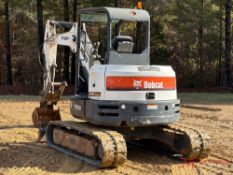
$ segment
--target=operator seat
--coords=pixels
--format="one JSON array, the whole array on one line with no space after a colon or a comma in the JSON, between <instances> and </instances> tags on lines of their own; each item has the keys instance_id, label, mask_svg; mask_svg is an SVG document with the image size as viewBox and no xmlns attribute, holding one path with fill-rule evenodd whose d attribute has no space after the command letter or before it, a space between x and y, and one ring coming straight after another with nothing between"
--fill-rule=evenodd
<instances>
[{"instance_id":1,"label":"operator seat","mask_svg":"<svg viewBox=\"0 0 233 175\"><path fill-rule=\"evenodd\" d=\"M133 51L134 44L133 41L132 37L123 35L119 35L115 37L112 41L112 45L113 49L120 53L132 53Z\"/></svg>"}]
</instances>

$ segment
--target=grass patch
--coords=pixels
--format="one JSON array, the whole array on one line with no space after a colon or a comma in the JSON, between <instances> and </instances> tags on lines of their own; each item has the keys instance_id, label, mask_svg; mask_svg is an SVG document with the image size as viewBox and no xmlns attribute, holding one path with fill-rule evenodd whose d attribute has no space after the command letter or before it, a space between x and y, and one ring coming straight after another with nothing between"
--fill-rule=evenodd
<instances>
[{"instance_id":1,"label":"grass patch","mask_svg":"<svg viewBox=\"0 0 233 175\"><path fill-rule=\"evenodd\" d=\"M181 100L181 103L197 103L214 104L233 104L233 94L231 93L178 93L178 98L182 99Z\"/></svg>"}]
</instances>

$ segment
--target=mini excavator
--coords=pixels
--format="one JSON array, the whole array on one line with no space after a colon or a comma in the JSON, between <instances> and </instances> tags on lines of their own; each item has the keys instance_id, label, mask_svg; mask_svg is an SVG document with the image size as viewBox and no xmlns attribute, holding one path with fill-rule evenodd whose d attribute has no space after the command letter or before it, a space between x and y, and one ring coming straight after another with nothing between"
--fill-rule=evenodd
<instances>
[{"instance_id":1,"label":"mini excavator","mask_svg":"<svg viewBox=\"0 0 233 175\"><path fill-rule=\"evenodd\" d=\"M39 139L44 135L48 146L66 154L100 168L107 167L115 167L124 163L127 158L127 146L126 142L134 140L149 140L160 144L167 149L177 155L181 155L186 160L199 160L208 156L210 149L210 140L209 136L190 126L181 125L177 123L180 115L180 102L177 98L176 79L175 73L171 66L150 65L150 17L147 11L140 9L112 8L108 7L98 7L96 8L84 8L79 11L78 23L48 20L46 24L43 48L44 60L44 76L43 89L41 95L40 106L33 111L32 118L34 126L39 127L40 134ZM57 51L57 45L69 46L72 53L76 55L76 64L75 93L71 99L70 112L74 118L80 120L68 121L62 121L57 103L61 97L67 85L66 82L55 82ZM57 28L65 28L70 30L63 33L57 33Z\"/></svg>"}]
</instances>

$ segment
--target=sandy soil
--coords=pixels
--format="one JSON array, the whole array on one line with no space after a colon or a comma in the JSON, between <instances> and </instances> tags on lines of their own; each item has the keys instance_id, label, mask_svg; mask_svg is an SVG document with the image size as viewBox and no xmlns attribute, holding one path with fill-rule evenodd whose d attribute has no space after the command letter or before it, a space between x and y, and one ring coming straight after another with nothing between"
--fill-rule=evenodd
<instances>
[{"instance_id":1,"label":"sandy soil","mask_svg":"<svg viewBox=\"0 0 233 175\"><path fill-rule=\"evenodd\" d=\"M0 101L0 174L24 174L32 175L37 174L83 174L88 175L95 174L99 175L110 174L138 175L145 174L179 175L212 174L233 174L233 116L233 109L231 105L200 105L193 108L189 105L182 108L182 117L179 123L187 124L205 131L211 136L213 141L212 152L209 158L205 159L198 163L187 162L183 162L170 158L162 153L146 150L133 146L128 147L128 159L124 165L114 169L105 169L99 170L85 163L62 154L47 147L45 143L36 143L37 135L37 129L32 127L31 118L31 114L34 108L38 105L38 101ZM59 104L62 111L62 119L72 119L69 113L69 101L63 101Z\"/></svg>"}]
</instances>

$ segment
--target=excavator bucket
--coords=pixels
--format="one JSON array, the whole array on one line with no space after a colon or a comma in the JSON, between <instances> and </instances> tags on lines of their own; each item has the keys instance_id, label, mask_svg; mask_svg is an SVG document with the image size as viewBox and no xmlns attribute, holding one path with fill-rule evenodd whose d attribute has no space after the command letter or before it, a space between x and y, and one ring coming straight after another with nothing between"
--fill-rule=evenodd
<instances>
[{"instance_id":1,"label":"excavator bucket","mask_svg":"<svg viewBox=\"0 0 233 175\"><path fill-rule=\"evenodd\" d=\"M60 111L59 109L54 110L54 109L50 108L52 109L46 109L38 107L39 108L36 108L33 112L32 116L32 120L34 127L40 127L40 125L46 124L50 121L52 121L61 120Z\"/></svg>"},{"instance_id":2,"label":"excavator bucket","mask_svg":"<svg viewBox=\"0 0 233 175\"><path fill-rule=\"evenodd\" d=\"M36 127L40 127L40 125L45 125L49 123L49 121L52 121L61 120L60 112L59 108L55 109L55 107L57 103L60 99L64 91L66 86L67 86L66 82L52 83L50 82L48 85L47 89L42 91L42 97L40 103L40 107L35 108L35 109L32 114L32 121L34 126ZM54 89L56 86L56 90L53 92L50 91L51 87L52 88Z\"/></svg>"},{"instance_id":3,"label":"excavator bucket","mask_svg":"<svg viewBox=\"0 0 233 175\"><path fill-rule=\"evenodd\" d=\"M38 137L38 138L37 142L41 142L42 139L46 132L46 130L47 126L50 121L54 121L61 120L60 111L59 109L54 110L53 108L44 108L38 107L33 111L32 118L33 125L38 128L39 128Z\"/></svg>"},{"instance_id":4,"label":"excavator bucket","mask_svg":"<svg viewBox=\"0 0 233 175\"><path fill-rule=\"evenodd\" d=\"M59 83L50 83L45 91L42 91L42 97L40 103L40 107L35 108L32 114L32 120L34 127L40 128L39 129L38 143L39 142L40 142L42 137L45 135L46 130L47 126L50 121L60 121L61 119L60 111L59 108L55 108L57 103L60 99L64 91L66 86L67 86L66 82L63 82ZM55 86L56 88L56 90L52 92L50 90L52 86L53 90Z\"/></svg>"}]
</instances>

